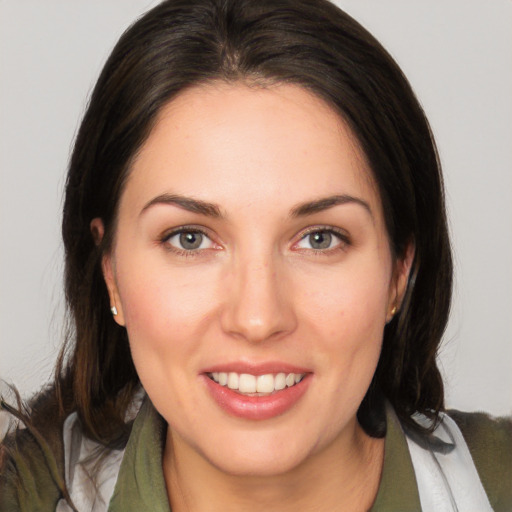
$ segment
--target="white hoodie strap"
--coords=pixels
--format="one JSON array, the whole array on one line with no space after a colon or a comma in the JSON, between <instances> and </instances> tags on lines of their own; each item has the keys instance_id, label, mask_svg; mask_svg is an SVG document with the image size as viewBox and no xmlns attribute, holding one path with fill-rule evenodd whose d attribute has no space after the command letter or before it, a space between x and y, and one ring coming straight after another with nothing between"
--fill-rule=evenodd
<instances>
[{"instance_id":1,"label":"white hoodie strap","mask_svg":"<svg viewBox=\"0 0 512 512\"><path fill-rule=\"evenodd\" d=\"M82 435L81 428L75 412L65 420L64 429L65 477L69 494L76 508L81 512L104 512L108 510L108 505L112 496L123 456L125 450L111 450L107 451L101 446ZM56 512L72 512L71 508L65 500L61 499L57 504Z\"/></svg>"},{"instance_id":2,"label":"white hoodie strap","mask_svg":"<svg viewBox=\"0 0 512 512\"><path fill-rule=\"evenodd\" d=\"M81 427L77 414L73 413L66 418L63 428L63 437L65 468L65 480L70 497L79 512L106 512L113 493L124 454L124 450L109 450L84 436ZM127 422L134 419L140 407L145 394L144 390L140 389L135 395L125 417ZM56 512L72 512L71 508L65 500L61 498L56 507Z\"/></svg>"},{"instance_id":3,"label":"white hoodie strap","mask_svg":"<svg viewBox=\"0 0 512 512\"><path fill-rule=\"evenodd\" d=\"M421 437L410 431L406 431L406 437L417 481L420 499L423 512L492 512L492 508L482 484L467 445L460 430L455 422L445 414L441 414L441 420L431 436L427 438ZM424 417L419 416L414 418L422 425L429 421Z\"/></svg>"}]
</instances>

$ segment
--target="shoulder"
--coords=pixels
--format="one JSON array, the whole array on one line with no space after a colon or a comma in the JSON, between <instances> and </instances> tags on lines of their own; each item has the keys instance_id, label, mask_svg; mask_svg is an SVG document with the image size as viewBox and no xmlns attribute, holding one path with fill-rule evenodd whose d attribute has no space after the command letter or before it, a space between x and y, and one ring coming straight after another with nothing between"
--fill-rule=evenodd
<instances>
[{"instance_id":1,"label":"shoulder","mask_svg":"<svg viewBox=\"0 0 512 512\"><path fill-rule=\"evenodd\" d=\"M58 419L59 415L51 403L48 402L43 421L31 421L35 418L29 418L30 428L18 428L8 434L0 444L0 511L31 511L54 510L57 503L61 496L63 468L62 424Z\"/></svg>"},{"instance_id":2,"label":"shoulder","mask_svg":"<svg viewBox=\"0 0 512 512\"><path fill-rule=\"evenodd\" d=\"M495 418L483 413L465 413L455 410L451 410L446 413L455 421L465 439L485 490L495 511L506 510L512 510L512 418Z\"/></svg>"}]
</instances>

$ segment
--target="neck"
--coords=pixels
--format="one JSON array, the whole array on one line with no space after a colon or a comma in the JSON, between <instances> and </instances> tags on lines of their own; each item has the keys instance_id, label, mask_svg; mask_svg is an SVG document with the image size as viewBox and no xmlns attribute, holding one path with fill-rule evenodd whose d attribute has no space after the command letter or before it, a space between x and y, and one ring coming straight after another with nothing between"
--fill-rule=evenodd
<instances>
[{"instance_id":1,"label":"neck","mask_svg":"<svg viewBox=\"0 0 512 512\"><path fill-rule=\"evenodd\" d=\"M367 511L372 505L377 493L383 463L384 440L368 437L356 422L349 435L340 436L321 451L316 453L288 472L279 475L253 476L227 474L205 459L169 429L163 462L165 479L173 512L247 512L278 509L282 512L301 510L329 511L338 510Z\"/></svg>"}]
</instances>

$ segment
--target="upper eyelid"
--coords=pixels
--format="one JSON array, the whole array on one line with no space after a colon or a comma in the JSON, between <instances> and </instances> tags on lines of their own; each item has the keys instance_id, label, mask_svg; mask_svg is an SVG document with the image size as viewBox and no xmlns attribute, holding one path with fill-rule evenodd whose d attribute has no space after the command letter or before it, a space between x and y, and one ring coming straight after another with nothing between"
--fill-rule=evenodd
<instances>
[{"instance_id":1,"label":"upper eyelid","mask_svg":"<svg viewBox=\"0 0 512 512\"><path fill-rule=\"evenodd\" d=\"M332 226L311 226L300 231L298 235L298 239L301 240L306 236L316 232L330 232L344 239L351 239L350 234L346 230Z\"/></svg>"},{"instance_id":2,"label":"upper eyelid","mask_svg":"<svg viewBox=\"0 0 512 512\"><path fill-rule=\"evenodd\" d=\"M164 241L178 234L190 232L191 233L200 233L207 237L211 239L212 237L210 232L205 228L199 226L191 225L187 225L185 226L181 226L174 228L169 229L164 231L160 237L161 240Z\"/></svg>"}]
</instances>

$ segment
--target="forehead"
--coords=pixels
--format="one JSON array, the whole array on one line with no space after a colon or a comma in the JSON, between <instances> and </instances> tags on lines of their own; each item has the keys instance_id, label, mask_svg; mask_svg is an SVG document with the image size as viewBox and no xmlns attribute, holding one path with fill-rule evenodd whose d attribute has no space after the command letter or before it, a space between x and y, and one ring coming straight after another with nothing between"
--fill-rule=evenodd
<instances>
[{"instance_id":1,"label":"forehead","mask_svg":"<svg viewBox=\"0 0 512 512\"><path fill-rule=\"evenodd\" d=\"M161 110L152 131L133 163L125 192L131 202L142 202L161 193L178 193L216 202L223 207L237 207L237 203L277 201L283 205L312 198L340 193L362 196L369 202L380 203L376 188L370 169L354 135L338 113L319 98L301 87L293 85L277 85L264 88L242 84L214 83L190 88L171 101Z\"/></svg>"}]
</instances>

